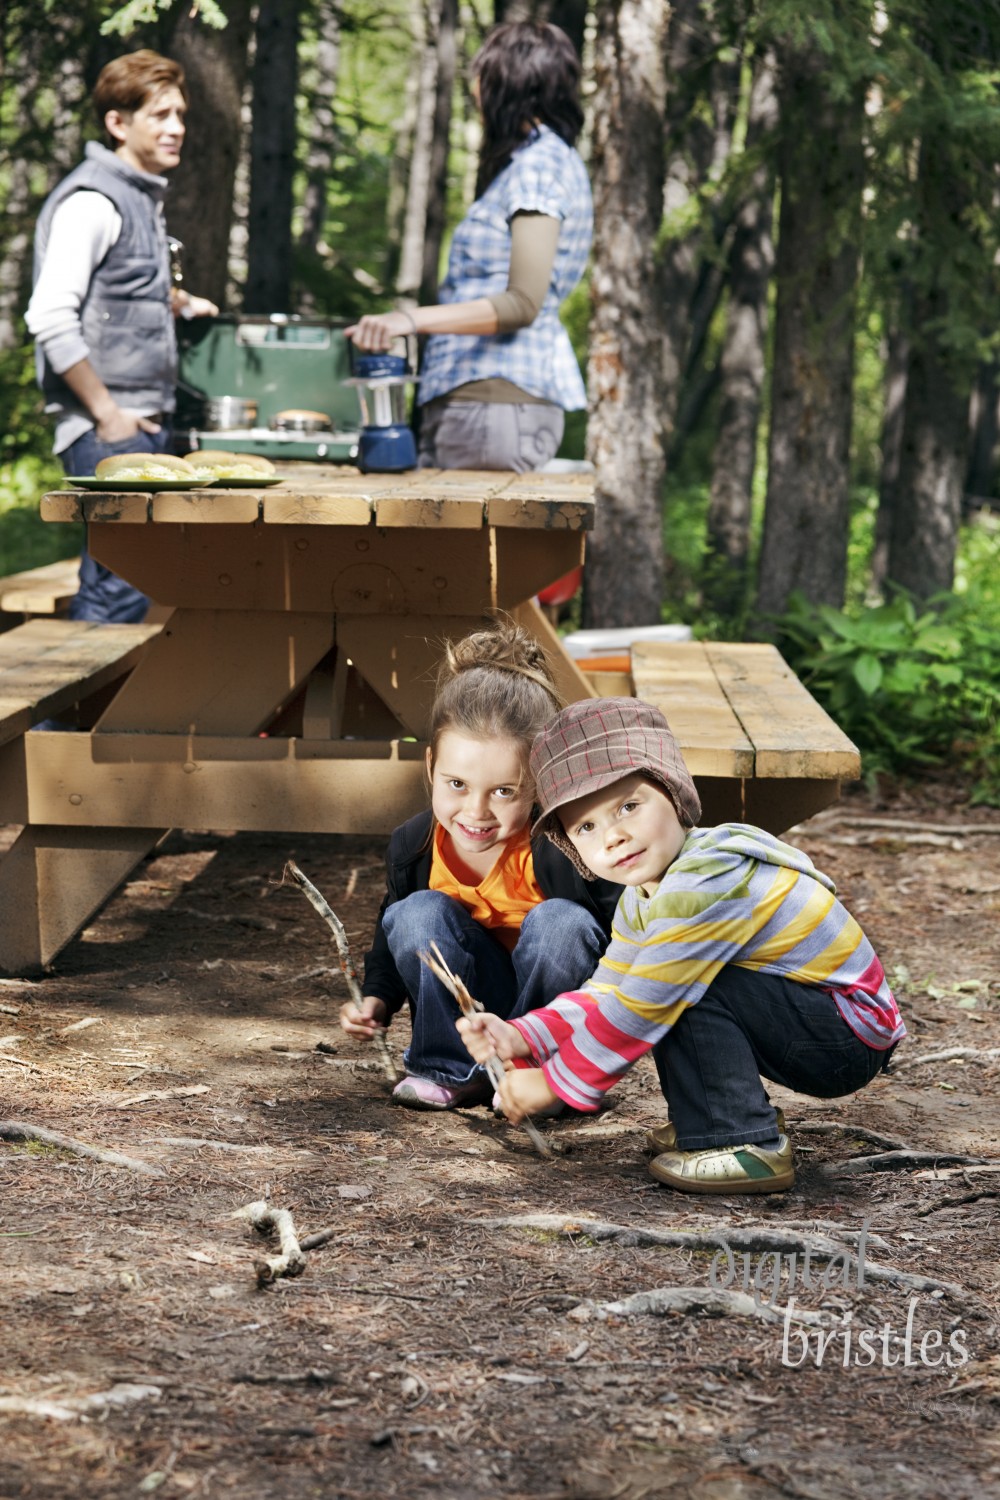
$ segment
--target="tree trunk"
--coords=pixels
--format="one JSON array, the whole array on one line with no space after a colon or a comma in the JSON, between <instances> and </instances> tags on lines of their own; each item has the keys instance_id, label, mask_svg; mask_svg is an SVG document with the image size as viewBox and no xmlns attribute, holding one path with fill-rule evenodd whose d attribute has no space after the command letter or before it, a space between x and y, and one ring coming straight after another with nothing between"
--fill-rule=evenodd
<instances>
[{"instance_id":1,"label":"tree trunk","mask_svg":"<svg viewBox=\"0 0 1000 1500\"><path fill-rule=\"evenodd\" d=\"M946 140L930 133L922 143L918 173L916 225L925 252L913 299L914 319L907 376L898 483L890 533L887 581L912 593L919 601L951 588L969 441L968 416L973 371L949 351L946 334L951 324L951 267L933 238L937 226L959 226L970 201L960 153Z\"/></svg>"},{"instance_id":2,"label":"tree trunk","mask_svg":"<svg viewBox=\"0 0 1000 1500\"><path fill-rule=\"evenodd\" d=\"M308 93L309 104L306 145L306 181L299 246L313 256L317 253L323 229L327 197L327 188L337 147L337 131L333 107L337 86L340 58L340 8L329 0L322 0L318 7L316 20L318 35L314 73Z\"/></svg>"},{"instance_id":3,"label":"tree trunk","mask_svg":"<svg viewBox=\"0 0 1000 1500\"><path fill-rule=\"evenodd\" d=\"M659 622L663 571L660 494L664 464L658 297L653 270L654 246L662 215L664 77L661 62L667 11L659 0L600 0L596 14L592 171L595 205L595 235L591 287L593 308L590 333L588 455L596 467L597 526L588 543L582 615L587 626L626 626Z\"/></svg>"},{"instance_id":4,"label":"tree trunk","mask_svg":"<svg viewBox=\"0 0 1000 1500\"><path fill-rule=\"evenodd\" d=\"M179 7L178 21L169 43L169 54L184 66L191 98L183 158L172 178L167 201L167 222L171 233L182 241L185 287L222 305L225 301L234 182L240 146L242 93L246 79L251 7L250 0L227 0L228 24L224 30L209 29L192 17L187 6Z\"/></svg>"},{"instance_id":5,"label":"tree trunk","mask_svg":"<svg viewBox=\"0 0 1000 1500\"><path fill-rule=\"evenodd\" d=\"M403 232L396 288L401 299L417 302L424 273L424 243L432 178L432 158L436 104L436 82L438 67L437 39L440 19L435 0L424 0L420 13L421 27L417 51L419 79L416 120L411 151Z\"/></svg>"},{"instance_id":6,"label":"tree trunk","mask_svg":"<svg viewBox=\"0 0 1000 1500\"><path fill-rule=\"evenodd\" d=\"M243 307L249 312L288 312L291 306L293 178L295 174L297 66L299 27L299 0L264 0L259 9L256 31L256 50L253 73L253 118L251 136L251 168L248 222L248 267Z\"/></svg>"},{"instance_id":7,"label":"tree trunk","mask_svg":"<svg viewBox=\"0 0 1000 1500\"><path fill-rule=\"evenodd\" d=\"M757 600L760 616L782 613L795 589L814 602L842 605L846 578L854 328L861 222L863 89L855 84L847 95L833 95L826 56L818 49L787 49L779 59L781 209L777 257L777 285L768 484Z\"/></svg>"},{"instance_id":8,"label":"tree trunk","mask_svg":"<svg viewBox=\"0 0 1000 1500\"><path fill-rule=\"evenodd\" d=\"M447 199L448 171L453 95L457 62L458 0L440 0L440 13L437 32L436 88L430 153L429 194L425 222L422 271L418 302L425 305L436 303L438 295L439 269Z\"/></svg>"},{"instance_id":9,"label":"tree trunk","mask_svg":"<svg viewBox=\"0 0 1000 1500\"><path fill-rule=\"evenodd\" d=\"M975 383L970 410L970 452L965 484L967 506L975 506L995 498L1000 440L1000 362L994 360L981 365Z\"/></svg>"},{"instance_id":10,"label":"tree trunk","mask_svg":"<svg viewBox=\"0 0 1000 1500\"><path fill-rule=\"evenodd\" d=\"M735 233L729 256L729 294L724 345L721 357L721 412L714 454L707 527L708 564L705 579L705 599L720 613L736 618L743 608L747 584L753 482L765 368L769 284L774 262L772 234L774 182L770 164L763 157L748 181L745 196L737 211ZM752 85L747 128L746 150L758 152L778 121L774 58L768 53L758 60Z\"/></svg>"},{"instance_id":11,"label":"tree trunk","mask_svg":"<svg viewBox=\"0 0 1000 1500\"><path fill-rule=\"evenodd\" d=\"M897 498L910 348L908 335L899 328L893 328L889 334L885 368L885 404L882 423L880 485L871 566L871 582L874 590L881 592L884 586L888 564L888 554L893 512Z\"/></svg>"},{"instance_id":12,"label":"tree trunk","mask_svg":"<svg viewBox=\"0 0 1000 1500\"><path fill-rule=\"evenodd\" d=\"M730 147L734 98L738 95L739 64L722 59L719 34L702 0L678 0L671 10L666 62L667 105L663 207L668 235L658 257L656 272L662 340L661 344L663 420L668 445L672 445L683 383L700 358L704 336L721 289L717 249L724 227L717 222L707 236L714 241L709 257L704 254L706 231L701 221L693 228L685 228L696 198L710 180L720 174Z\"/></svg>"}]
</instances>

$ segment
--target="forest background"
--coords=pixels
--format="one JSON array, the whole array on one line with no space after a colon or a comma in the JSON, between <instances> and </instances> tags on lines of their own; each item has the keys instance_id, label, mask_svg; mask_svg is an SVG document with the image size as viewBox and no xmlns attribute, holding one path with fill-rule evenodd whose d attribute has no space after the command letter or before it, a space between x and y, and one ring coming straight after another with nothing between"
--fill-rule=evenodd
<instances>
[{"instance_id":1,"label":"forest background","mask_svg":"<svg viewBox=\"0 0 1000 1500\"><path fill-rule=\"evenodd\" d=\"M99 133L87 100L100 66L118 53L149 45L183 62L193 94L187 141L168 199L168 231L183 242L185 283L231 312L289 312L352 319L365 310L435 300L450 232L473 196L479 131L467 65L490 25L501 19L551 19L568 31L582 54L587 125L581 145L593 180L596 227L591 273L563 310L590 389L590 410L569 422L563 454L595 463L598 521L573 622L602 626L684 620L702 637L774 639L862 750L869 777L942 764L968 772L974 800L1000 801L1000 388L1000 0L814 0L807 10L786 0L550 0L478 6L474 0L143 0L65 5L0 1L0 574L52 559L80 541L38 523L37 497L58 481L25 330L34 222L43 199Z\"/></svg>"}]
</instances>

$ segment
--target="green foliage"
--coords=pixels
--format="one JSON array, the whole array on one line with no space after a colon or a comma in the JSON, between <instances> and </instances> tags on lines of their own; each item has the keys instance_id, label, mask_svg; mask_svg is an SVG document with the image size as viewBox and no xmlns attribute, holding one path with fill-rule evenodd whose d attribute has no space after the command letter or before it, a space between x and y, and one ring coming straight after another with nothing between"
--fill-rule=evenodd
<instances>
[{"instance_id":1,"label":"green foliage","mask_svg":"<svg viewBox=\"0 0 1000 1500\"><path fill-rule=\"evenodd\" d=\"M118 35L128 40L137 27L157 21L157 12L169 11L178 0L129 0L126 4L115 11L100 27L102 35ZM195 0L190 8L192 16L197 14L205 25L216 29L223 29L227 24L227 18L215 0Z\"/></svg>"},{"instance_id":2,"label":"green foliage","mask_svg":"<svg viewBox=\"0 0 1000 1500\"><path fill-rule=\"evenodd\" d=\"M794 597L787 612L778 620L781 650L807 686L862 752L865 775L913 773L929 767L952 766L977 778L973 799L1000 805L1000 614L995 591L984 603L977 594L942 597L921 608L901 593L888 603L849 614Z\"/></svg>"}]
</instances>

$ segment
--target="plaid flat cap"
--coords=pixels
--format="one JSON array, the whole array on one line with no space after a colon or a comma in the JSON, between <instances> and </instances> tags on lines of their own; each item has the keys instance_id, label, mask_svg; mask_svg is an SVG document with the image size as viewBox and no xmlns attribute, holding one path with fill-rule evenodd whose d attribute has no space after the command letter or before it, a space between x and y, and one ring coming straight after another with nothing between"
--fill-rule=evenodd
<instances>
[{"instance_id":1,"label":"plaid flat cap","mask_svg":"<svg viewBox=\"0 0 1000 1500\"><path fill-rule=\"evenodd\" d=\"M635 698L586 699L567 706L535 737L529 759L540 813L531 834L543 833L568 856L586 878L594 878L567 837L555 812L562 806L639 772L659 783L669 795L683 827L696 827L701 815L700 799L675 739L662 713L655 706Z\"/></svg>"}]
</instances>

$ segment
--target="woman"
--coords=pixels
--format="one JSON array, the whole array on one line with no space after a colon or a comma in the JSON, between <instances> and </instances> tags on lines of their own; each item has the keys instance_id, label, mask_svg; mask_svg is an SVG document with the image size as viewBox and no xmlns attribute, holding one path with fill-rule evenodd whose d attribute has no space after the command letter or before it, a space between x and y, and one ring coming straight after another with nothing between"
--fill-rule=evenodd
<instances>
[{"instance_id":1,"label":"woman","mask_svg":"<svg viewBox=\"0 0 1000 1500\"><path fill-rule=\"evenodd\" d=\"M428 334L417 397L421 410L419 465L426 467L532 470L554 457L562 438L565 411L586 407L586 392L569 339L558 317L559 306L583 275L592 239L592 201L586 169L574 146L584 120L577 97L581 65L570 39L555 25L516 21L495 27L473 61L473 89L484 123L475 203L455 232L440 304L363 317L348 333L360 351L380 351L408 333Z\"/></svg>"}]
</instances>

